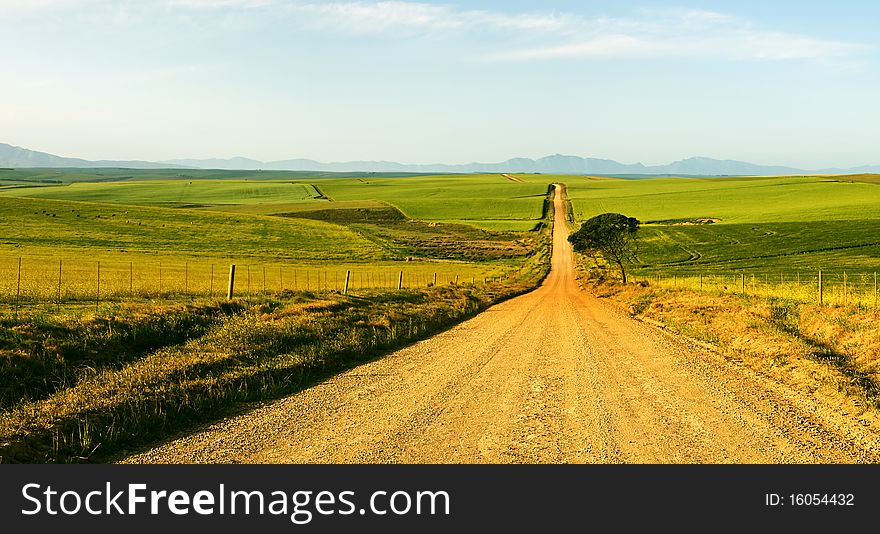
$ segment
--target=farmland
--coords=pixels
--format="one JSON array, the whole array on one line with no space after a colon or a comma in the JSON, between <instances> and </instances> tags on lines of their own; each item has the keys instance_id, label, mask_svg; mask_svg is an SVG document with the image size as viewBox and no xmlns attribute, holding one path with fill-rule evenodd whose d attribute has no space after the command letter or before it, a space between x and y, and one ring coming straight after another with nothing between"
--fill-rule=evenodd
<instances>
[{"instance_id":1,"label":"farmland","mask_svg":"<svg viewBox=\"0 0 880 534\"><path fill-rule=\"evenodd\" d=\"M547 271L549 213L546 198L549 183L565 182L577 221L608 210L625 213L644 221L636 269L638 277L685 285L687 276L705 275L705 282L732 285L747 278L752 287L778 279L792 282L799 271L807 288L813 270L825 269L832 285L838 273L849 272L849 283L868 287L867 273L880 267L878 182L871 177L827 177L628 180L569 176L518 175L514 181L498 175L392 176L223 171L4 170L0 179L0 302L3 306L0 351L1 388L0 455L7 461L101 461L125 449L220 415L240 403L271 398L303 388L324 376L445 328L500 300L532 289ZM224 300L229 265L237 265L234 301Z\"/></svg>"},{"instance_id":2,"label":"farmland","mask_svg":"<svg viewBox=\"0 0 880 534\"><path fill-rule=\"evenodd\" d=\"M643 223L635 273L652 278L710 276L729 286L742 276L759 281L812 282L822 269L829 284L842 285L845 271L853 282L868 283L872 273L880 268L880 181L873 175L632 180L576 176L518 175L516 182L499 175L379 176L369 173L345 175L246 171L31 170L2 172L0 188L7 225L0 246L0 292L8 296L20 256L28 272L42 271L46 280L30 283L49 287L60 262L74 268L88 249L88 263L75 268L94 273L82 284L94 287L98 260L103 262L108 282L114 275L121 289L132 289L135 266L153 281L153 293L161 293L159 277L165 289L213 293L227 263L241 263L252 277L250 288L338 288L347 271L355 271L356 284L389 287L388 278L403 266L421 284L435 275L445 280L497 277L512 269L528 248L530 232L541 222L548 183L565 182L576 220L612 210L639 218ZM330 282L315 287L315 277L329 277Z\"/></svg>"},{"instance_id":3,"label":"farmland","mask_svg":"<svg viewBox=\"0 0 880 534\"><path fill-rule=\"evenodd\" d=\"M622 180L591 178L572 178L567 181L569 194L578 221L606 211L622 212L643 221L638 270L645 274L733 274L743 272L778 279L781 274L791 280L800 272L804 275L822 270L838 273L880 270L880 186L875 176L836 177L802 177Z\"/></svg>"},{"instance_id":4,"label":"farmland","mask_svg":"<svg viewBox=\"0 0 880 534\"><path fill-rule=\"evenodd\" d=\"M527 233L542 220L547 184L516 185L496 176L450 177L446 188L437 187L444 177L388 177L367 182L362 178L315 178L304 182L298 173L289 173L288 180L276 180L280 173L234 173L230 171L206 171L161 181L162 172L144 171L130 176L117 173L5 171L0 195L5 225L0 242L0 295L60 300L95 294L102 269L105 296L158 296L163 294L218 295L229 263L240 264L239 284L247 293L296 289L342 289L346 273L352 272L352 287L392 287L402 270L404 287L430 284L484 280L512 271L528 252L535 233ZM21 258L22 280L17 277ZM482 229L466 223L481 223Z\"/></svg>"}]
</instances>

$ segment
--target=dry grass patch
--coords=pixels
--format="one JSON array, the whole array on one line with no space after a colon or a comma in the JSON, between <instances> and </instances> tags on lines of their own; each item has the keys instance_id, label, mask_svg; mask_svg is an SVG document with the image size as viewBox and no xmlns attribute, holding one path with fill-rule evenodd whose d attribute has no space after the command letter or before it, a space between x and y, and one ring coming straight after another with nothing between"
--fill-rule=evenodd
<instances>
[{"instance_id":1,"label":"dry grass patch","mask_svg":"<svg viewBox=\"0 0 880 534\"><path fill-rule=\"evenodd\" d=\"M874 420L880 405L880 325L876 312L842 307L821 307L783 300L652 287L646 283L625 285L604 282L592 290L628 307L633 316L659 325L707 344L731 359L745 364L763 374L805 393L837 399L843 411Z\"/></svg>"}]
</instances>

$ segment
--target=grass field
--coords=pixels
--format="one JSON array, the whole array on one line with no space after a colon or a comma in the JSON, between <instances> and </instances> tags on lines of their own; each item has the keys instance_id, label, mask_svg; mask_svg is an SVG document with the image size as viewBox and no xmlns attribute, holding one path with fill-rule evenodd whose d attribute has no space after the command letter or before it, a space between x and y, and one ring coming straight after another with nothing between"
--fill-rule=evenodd
<instances>
[{"instance_id":1,"label":"grass field","mask_svg":"<svg viewBox=\"0 0 880 534\"><path fill-rule=\"evenodd\" d=\"M435 283L470 282L501 277L517 268L531 250L536 234L531 232L543 218L547 184L516 184L497 176L349 178L302 177L303 173L216 171L176 171L39 170L2 172L0 188L4 225L0 239L0 298L17 301L106 299L209 295L221 293L230 263L238 265L237 291L241 294L269 293L292 289L343 289L346 272L351 272L350 288L394 288L402 271L403 287L417 287Z\"/></svg>"},{"instance_id":2,"label":"grass field","mask_svg":"<svg viewBox=\"0 0 880 534\"><path fill-rule=\"evenodd\" d=\"M199 179L189 179L190 173L175 172L173 179L156 180L156 171L130 177L115 175L108 181L82 181L97 176L86 174L45 173L36 175L7 173L5 188L0 174L0 197L14 197L178 207L205 207L247 213L246 206L254 206L254 214L270 214L308 209L312 206L326 204L330 201L350 204L359 202L374 203L378 201L394 206L410 218L426 221L470 224L484 229L502 231L527 231L533 229L543 216L543 202L550 182L514 183L500 175L468 175L348 178L304 177L299 173L291 173L284 181L282 172L267 173L258 179L239 177L244 173L233 171L201 171ZM22 187L21 180L30 180L27 187Z\"/></svg>"},{"instance_id":3,"label":"grass field","mask_svg":"<svg viewBox=\"0 0 880 534\"><path fill-rule=\"evenodd\" d=\"M638 271L645 274L733 274L741 272L793 279L799 272L805 275L822 270L841 275L844 271L865 273L880 269L880 180L871 175L847 177L790 177L628 180L578 177L566 177L568 191L577 219L582 220L604 212L619 212L642 220Z\"/></svg>"},{"instance_id":4,"label":"grass field","mask_svg":"<svg viewBox=\"0 0 880 534\"><path fill-rule=\"evenodd\" d=\"M203 180L199 181L183 180L168 180L162 181L106 182L78 182L64 185L7 189L6 193L19 197L142 205L162 205L195 207L217 204L255 204L267 202L292 202L313 201L319 195L314 186L307 183L268 181L255 182L236 180Z\"/></svg>"},{"instance_id":5,"label":"grass field","mask_svg":"<svg viewBox=\"0 0 880 534\"><path fill-rule=\"evenodd\" d=\"M320 183L320 189L330 198L343 201L364 200L382 200L397 207L410 218L436 222L463 223L491 230L505 230L522 231L531 230L542 218L543 202L553 178L529 183L512 182L501 175L458 175L454 176L431 176L407 179L375 178L352 180L325 180Z\"/></svg>"}]
</instances>

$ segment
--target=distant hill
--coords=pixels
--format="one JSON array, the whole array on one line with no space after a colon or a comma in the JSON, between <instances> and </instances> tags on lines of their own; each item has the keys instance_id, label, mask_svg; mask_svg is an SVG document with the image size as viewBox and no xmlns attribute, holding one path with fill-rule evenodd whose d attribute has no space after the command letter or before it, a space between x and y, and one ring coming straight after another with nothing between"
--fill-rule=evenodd
<instances>
[{"instance_id":1,"label":"distant hill","mask_svg":"<svg viewBox=\"0 0 880 534\"><path fill-rule=\"evenodd\" d=\"M0 143L0 167L23 168L135 168L145 169L174 168L183 166L173 166L166 163L161 163L142 161L115 161L105 160L93 161L76 158L62 157L47 153L35 151L11 145Z\"/></svg>"},{"instance_id":2,"label":"distant hill","mask_svg":"<svg viewBox=\"0 0 880 534\"><path fill-rule=\"evenodd\" d=\"M665 165L647 166L640 163L626 164L611 160L557 154L536 159L516 158L494 163L444 164L405 164L388 161L360 161L325 163L307 159L292 159L266 162L242 157L223 159L180 159L155 162L141 161L95 161L63 157L0 143L0 167L23 168L45 167L50 168L66 167L95 168L108 167L142 169L175 168L223 169L232 170L277 170L331 172L425 173L530 173L639 176L665 175L684 176L733 176L880 173L880 165L864 166L847 169L800 169L782 166L762 165L732 160L720 160L704 157L693 157Z\"/></svg>"}]
</instances>

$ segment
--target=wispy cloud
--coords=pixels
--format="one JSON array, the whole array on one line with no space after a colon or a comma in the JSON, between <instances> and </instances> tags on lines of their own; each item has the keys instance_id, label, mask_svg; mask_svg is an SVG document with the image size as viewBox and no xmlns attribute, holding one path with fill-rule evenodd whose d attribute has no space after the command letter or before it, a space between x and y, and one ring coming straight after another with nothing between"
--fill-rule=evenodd
<instances>
[{"instance_id":1,"label":"wispy cloud","mask_svg":"<svg viewBox=\"0 0 880 534\"><path fill-rule=\"evenodd\" d=\"M865 50L866 46L856 43L828 40L791 33L756 28L747 20L721 13L703 10L671 10L646 12L638 16L614 18L604 17L591 19L564 12L541 12L514 14L481 10L460 9L454 6L400 1L340 2L298 4L288 8L298 14L300 23L310 24L323 30L363 34L380 34L393 30L439 33L444 32L493 32L502 36L495 42L507 44L508 49L484 54L487 59L510 61L543 60L566 58L655 58L700 57L734 60L824 60L853 56ZM541 45L518 49L512 43L523 37L540 38ZM510 40L502 38L506 32Z\"/></svg>"},{"instance_id":2,"label":"wispy cloud","mask_svg":"<svg viewBox=\"0 0 880 534\"><path fill-rule=\"evenodd\" d=\"M167 5L174 7L181 7L201 9L232 8L251 8L268 6L272 4L273 0L168 0Z\"/></svg>"},{"instance_id":3,"label":"wispy cloud","mask_svg":"<svg viewBox=\"0 0 880 534\"><path fill-rule=\"evenodd\" d=\"M474 51L473 56L491 61L532 61L568 59L627 59L702 58L741 61L805 61L856 60L868 47L860 43L832 40L756 26L746 19L708 10L674 9L643 11L628 17L588 17L561 11L511 12L467 9L455 5L395 0L379 1L340 1L316 2L289 0L146 0L136 3L124 3L107 0L0 0L0 10L4 15L35 14L66 9L95 17L121 19L137 5L137 14L148 20L151 7L176 10L222 12L265 8L266 16L286 20L298 27L351 35L397 38L421 35L459 37L464 34L492 38L478 40L484 48Z\"/></svg>"},{"instance_id":4,"label":"wispy cloud","mask_svg":"<svg viewBox=\"0 0 880 534\"><path fill-rule=\"evenodd\" d=\"M120 2L111 0L0 0L0 11L7 13L41 12L50 9L84 9L99 6L110 8L136 7L144 9L154 6L161 6L191 8L243 8L267 6L273 4L273 0L147 0L135 3Z\"/></svg>"},{"instance_id":5,"label":"wispy cloud","mask_svg":"<svg viewBox=\"0 0 880 534\"><path fill-rule=\"evenodd\" d=\"M560 31L570 27L572 22L570 14L538 13L511 15L481 10L464 10L448 5L398 1L380 1L376 2L330 2L298 4L289 7L292 11L309 18L308 22L317 24L324 28L335 28L342 31L354 31L360 33L381 33L390 29L415 29L425 31L473 30L481 29L509 30Z\"/></svg>"},{"instance_id":6,"label":"wispy cloud","mask_svg":"<svg viewBox=\"0 0 880 534\"><path fill-rule=\"evenodd\" d=\"M319 25L323 28L334 28L338 31L365 33L381 33L391 28L403 28L427 30L446 30L465 27L466 23L458 12L447 6L419 3L392 1L367 3L363 2L348 2L314 3L292 6L292 11L309 18L302 22Z\"/></svg>"},{"instance_id":7,"label":"wispy cloud","mask_svg":"<svg viewBox=\"0 0 880 534\"><path fill-rule=\"evenodd\" d=\"M854 56L866 50L866 46L854 43L820 39L796 34L754 28L748 21L723 14L703 11L672 11L659 18L600 19L582 24L582 30L571 35L567 42L545 46L505 51L492 55L493 60L532 60L566 58L707 58L735 60L827 60Z\"/></svg>"}]
</instances>

